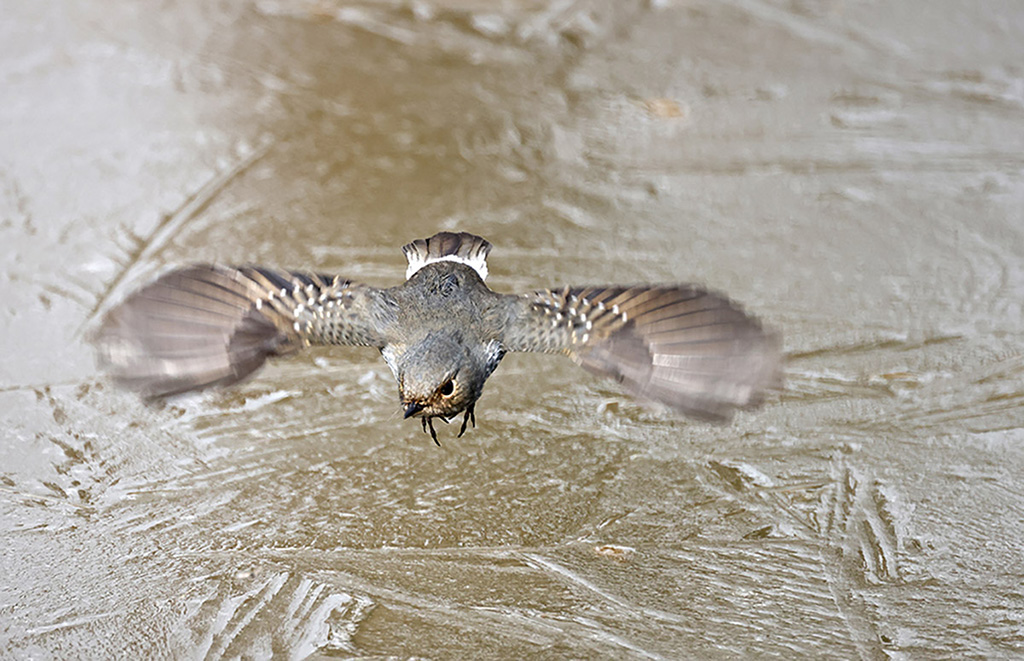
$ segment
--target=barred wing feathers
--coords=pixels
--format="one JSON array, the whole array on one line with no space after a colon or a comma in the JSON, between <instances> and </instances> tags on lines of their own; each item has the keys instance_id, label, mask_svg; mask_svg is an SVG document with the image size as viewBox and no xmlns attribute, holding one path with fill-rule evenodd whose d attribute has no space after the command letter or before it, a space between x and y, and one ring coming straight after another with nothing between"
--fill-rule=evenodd
<instances>
[{"instance_id":1,"label":"barred wing feathers","mask_svg":"<svg viewBox=\"0 0 1024 661\"><path fill-rule=\"evenodd\" d=\"M504 340L506 350L564 353L590 372L615 379L638 398L660 402L689 415L711 419L727 419L734 409L759 405L766 390L779 386L781 358L777 338L727 298L691 285L670 286L598 287L547 290L516 298Z\"/></svg>"},{"instance_id":2,"label":"barred wing feathers","mask_svg":"<svg viewBox=\"0 0 1024 661\"><path fill-rule=\"evenodd\" d=\"M215 265L195 265L172 271L134 293L107 315L95 338L101 365L122 385L149 397L160 397L211 386L235 383L255 371L271 356L287 354L309 344L355 344L383 346L382 330L386 325L378 300L382 298L380 291L333 276L274 271L259 267L231 267Z\"/></svg>"}]
</instances>

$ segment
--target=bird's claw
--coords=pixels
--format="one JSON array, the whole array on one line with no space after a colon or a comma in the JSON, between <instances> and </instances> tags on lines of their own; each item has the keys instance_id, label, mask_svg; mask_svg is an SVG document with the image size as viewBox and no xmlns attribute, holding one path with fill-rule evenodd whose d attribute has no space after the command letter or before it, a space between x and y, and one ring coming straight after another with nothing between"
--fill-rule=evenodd
<instances>
[{"instance_id":1,"label":"bird's claw","mask_svg":"<svg viewBox=\"0 0 1024 661\"><path fill-rule=\"evenodd\" d=\"M447 424L451 420L442 416L425 416L421 418L421 424L424 432L429 433L435 444L439 447L441 445L438 439L436 431L433 425L434 418L438 418ZM473 406L469 406L465 411L462 423L457 438L461 438L466 431L469 424L471 423L474 429L476 426L475 411Z\"/></svg>"},{"instance_id":2,"label":"bird's claw","mask_svg":"<svg viewBox=\"0 0 1024 661\"><path fill-rule=\"evenodd\" d=\"M423 417L421 419L423 430L426 433L429 429L429 434L430 434L435 444L440 448L440 444L435 430L432 421L433 419L430 417Z\"/></svg>"},{"instance_id":3,"label":"bird's claw","mask_svg":"<svg viewBox=\"0 0 1024 661\"><path fill-rule=\"evenodd\" d=\"M474 429L476 427L474 407L473 404L466 409L460 431L457 436L457 438L461 438L467 429L467 423L471 421Z\"/></svg>"}]
</instances>

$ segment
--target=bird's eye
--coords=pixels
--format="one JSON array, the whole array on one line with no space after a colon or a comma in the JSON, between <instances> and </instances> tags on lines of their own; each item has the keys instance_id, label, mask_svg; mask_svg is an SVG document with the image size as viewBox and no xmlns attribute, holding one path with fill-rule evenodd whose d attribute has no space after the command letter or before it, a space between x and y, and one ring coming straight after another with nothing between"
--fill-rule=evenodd
<instances>
[{"instance_id":1,"label":"bird's eye","mask_svg":"<svg viewBox=\"0 0 1024 661\"><path fill-rule=\"evenodd\" d=\"M444 397L448 397L452 395L454 391L454 385L453 380L449 379L443 384L439 390L440 395Z\"/></svg>"}]
</instances>

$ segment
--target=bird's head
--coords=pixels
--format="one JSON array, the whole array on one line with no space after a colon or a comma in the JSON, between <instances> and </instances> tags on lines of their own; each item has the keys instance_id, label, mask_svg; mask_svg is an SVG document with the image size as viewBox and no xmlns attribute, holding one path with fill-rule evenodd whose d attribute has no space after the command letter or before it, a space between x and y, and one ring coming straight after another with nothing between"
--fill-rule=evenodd
<instances>
[{"instance_id":1,"label":"bird's head","mask_svg":"<svg viewBox=\"0 0 1024 661\"><path fill-rule=\"evenodd\" d=\"M396 375L402 404L406 417L440 417L448 419L463 411L474 403L479 396L486 375L475 356L461 341L459 337L445 334L431 334L421 341L411 346L396 361Z\"/></svg>"}]
</instances>

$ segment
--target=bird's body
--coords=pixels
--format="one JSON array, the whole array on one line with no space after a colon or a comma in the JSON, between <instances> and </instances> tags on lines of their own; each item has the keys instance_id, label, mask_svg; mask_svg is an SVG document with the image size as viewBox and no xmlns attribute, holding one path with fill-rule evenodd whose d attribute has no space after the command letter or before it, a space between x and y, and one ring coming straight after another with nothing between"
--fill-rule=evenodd
<instances>
[{"instance_id":1,"label":"bird's body","mask_svg":"<svg viewBox=\"0 0 1024 661\"><path fill-rule=\"evenodd\" d=\"M420 416L428 428L433 417L450 418L464 410L468 421L485 381L498 365L505 353L502 341L502 323L507 315L507 303L504 297L487 288L480 276L472 267L454 261L438 261L424 266L402 285L384 291L383 295L393 301L397 311L396 324L381 352L398 382L406 417ZM452 392L444 392L449 383Z\"/></svg>"},{"instance_id":2,"label":"bird's body","mask_svg":"<svg viewBox=\"0 0 1024 661\"><path fill-rule=\"evenodd\" d=\"M193 266L173 271L135 293L108 315L96 338L102 361L118 382L152 398L238 381L257 369L270 356L288 354L310 344L377 346L395 376L406 417L418 416L437 442L431 420L464 414L463 432L486 382L507 351L535 351L566 354L590 371L614 378L639 398L661 402L690 415L721 419L735 408L758 404L764 391L778 384L780 357L776 338L723 297L691 285L567 288L514 296L493 292L485 283L489 242L468 233L444 233L404 246L409 265L406 282L384 290L357 284L339 277L270 270L258 267Z\"/></svg>"}]
</instances>

